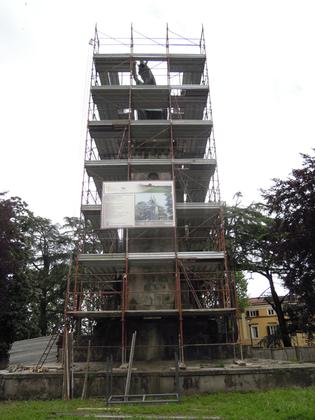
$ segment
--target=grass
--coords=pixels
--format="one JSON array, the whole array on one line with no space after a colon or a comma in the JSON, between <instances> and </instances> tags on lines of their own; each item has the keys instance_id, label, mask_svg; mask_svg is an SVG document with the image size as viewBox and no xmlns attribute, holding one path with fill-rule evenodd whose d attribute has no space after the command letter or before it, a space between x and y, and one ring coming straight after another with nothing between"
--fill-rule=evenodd
<instances>
[{"instance_id":1,"label":"grass","mask_svg":"<svg viewBox=\"0 0 315 420\"><path fill-rule=\"evenodd\" d=\"M106 414L131 414L133 419L140 419L146 416L158 415L164 418L177 415L192 416L196 418L217 417L221 420L243 420L315 420L315 387L301 388L277 389L263 392L231 393L217 393L205 395L196 395L182 398L182 402L178 404L172 403L163 405L137 406L116 406L107 408L101 399L62 401L58 400L48 401L16 401L0 402L0 420L19 420L66 419L78 419L82 417L74 417L71 413L79 413L78 408L83 407L103 408ZM55 413L69 413L64 416L56 416ZM83 419L95 418L91 415ZM103 410L94 410L100 414Z\"/></svg>"}]
</instances>

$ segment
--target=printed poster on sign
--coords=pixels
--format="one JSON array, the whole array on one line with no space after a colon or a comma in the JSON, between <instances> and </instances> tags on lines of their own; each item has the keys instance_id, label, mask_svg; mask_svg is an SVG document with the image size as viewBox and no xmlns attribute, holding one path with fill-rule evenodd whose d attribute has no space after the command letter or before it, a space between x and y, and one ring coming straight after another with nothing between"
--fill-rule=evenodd
<instances>
[{"instance_id":1,"label":"printed poster on sign","mask_svg":"<svg viewBox=\"0 0 315 420\"><path fill-rule=\"evenodd\" d=\"M174 203L174 190L172 181L131 181L127 182L104 182L102 192L101 229L132 227L166 227L175 226Z\"/></svg>"}]
</instances>

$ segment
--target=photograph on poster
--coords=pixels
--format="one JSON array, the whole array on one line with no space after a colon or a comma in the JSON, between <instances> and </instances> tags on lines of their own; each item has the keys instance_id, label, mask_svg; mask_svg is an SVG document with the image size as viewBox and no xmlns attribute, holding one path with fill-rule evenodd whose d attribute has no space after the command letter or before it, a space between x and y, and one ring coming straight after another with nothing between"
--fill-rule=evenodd
<instances>
[{"instance_id":1,"label":"photograph on poster","mask_svg":"<svg viewBox=\"0 0 315 420\"><path fill-rule=\"evenodd\" d=\"M147 182L131 181L129 182L115 182L103 183L102 203L101 224L101 229L131 227L163 227L174 226L175 222L174 212L173 185L173 181L153 181Z\"/></svg>"},{"instance_id":2,"label":"photograph on poster","mask_svg":"<svg viewBox=\"0 0 315 420\"><path fill-rule=\"evenodd\" d=\"M173 221L173 205L172 190L171 186L153 186L146 189L142 192L135 194L135 225L138 226L155 225L159 226L164 225L172 225Z\"/></svg>"}]
</instances>

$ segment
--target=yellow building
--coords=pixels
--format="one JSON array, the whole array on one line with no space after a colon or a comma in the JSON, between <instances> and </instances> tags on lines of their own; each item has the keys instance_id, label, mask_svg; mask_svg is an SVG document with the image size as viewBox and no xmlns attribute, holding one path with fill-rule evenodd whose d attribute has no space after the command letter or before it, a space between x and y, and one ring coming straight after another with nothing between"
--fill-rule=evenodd
<instances>
[{"instance_id":1,"label":"yellow building","mask_svg":"<svg viewBox=\"0 0 315 420\"><path fill-rule=\"evenodd\" d=\"M258 345L263 340L267 342L266 338L277 333L278 325L278 321L276 313L270 304L266 301L264 297L259 297L257 298L249 298L249 304L241 315L240 328L240 335L242 344L247 345ZM307 346L306 338L303 333L298 333L292 337L292 344L296 346Z\"/></svg>"}]
</instances>

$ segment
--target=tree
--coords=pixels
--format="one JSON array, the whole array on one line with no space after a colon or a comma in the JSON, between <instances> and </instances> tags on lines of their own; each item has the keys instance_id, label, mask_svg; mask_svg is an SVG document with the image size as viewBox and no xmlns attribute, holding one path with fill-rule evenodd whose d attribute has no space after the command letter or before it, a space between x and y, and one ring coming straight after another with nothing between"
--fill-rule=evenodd
<instances>
[{"instance_id":1,"label":"tree","mask_svg":"<svg viewBox=\"0 0 315 420\"><path fill-rule=\"evenodd\" d=\"M33 324L38 326L39 331L39 335L46 335L51 333L63 322L64 306L66 290L66 282L70 260L74 260L79 251L86 252L98 253L102 248L99 238L93 231L90 223L85 223L77 217L64 217L64 225L54 224L48 219L32 216L30 232L32 251L32 258L29 262L28 272L31 280L31 289L33 293L31 300L31 316L33 320Z\"/></svg>"},{"instance_id":2,"label":"tree","mask_svg":"<svg viewBox=\"0 0 315 420\"><path fill-rule=\"evenodd\" d=\"M37 323L41 335L46 335L51 332L62 322L63 316L64 299L66 288L66 279L69 259L74 247L73 238L68 234L63 234L62 227L58 224L54 224L48 219L32 215L29 232L31 239L32 258L29 262L28 273L31 279L32 288L33 294L31 302L31 310L34 323Z\"/></svg>"},{"instance_id":3,"label":"tree","mask_svg":"<svg viewBox=\"0 0 315 420\"><path fill-rule=\"evenodd\" d=\"M25 270L29 256L29 249L28 240L26 234L29 226L28 221L29 212L26 203L17 197L6 198L6 193L1 193L0 196L0 332L0 358L6 358L12 342L23 334L23 330L25 331L28 318L28 280L25 274Z\"/></svg>"},{"instance_id":4,"label":"tree","mask_svg":"<svg viewBox=\"0 0 315 420\"><path fill-rule=\"evenodd\" d=\"M266 207L262 204L253 204L242 209L237 202L236 206L226 208L225 218L227 250L229 259L230 266L236 271L250 271L261 275L267 278L270 287L271 297L270 303L274 309L278 317L279 327L284 346L291 346L291 342L287 324L282 306L283 298L278 297L274 284L274 276L278 274L281 269L281 265L276 261L274 253L274 247L279 238L278 232L275 229L273 220L270 216L266 215Z\"/></svg>"},{"instance_id":5,"label":"tree","mask_svg":"<svg viewBox=\"0 0 315 420\"><path fill-rule=\"evenodd\" d=\"M61 229L62 234L66 236L69 240L70 246L69 250L75 257L79 252L88 253L100 253L104 251L102 244L101 239L104 239L104 235L94 227L90 220L83 220L77 217L64 217L64 223Z\"/></svg>"},{"instance_id":6,"label":"tree","mask_svg":"<svg viewBox=\"0 0 315 420\"><path fill-rule=\"evenodd\" d=\"M282 274L285 285L297 301L295 318L300 320L296 324L311 336L315 330L314 320L315 312L315 156L301 154L303 162L302 168L293 170L291 175L286 180L274 179L274 183L270 189L263 191L263 196L266 201L269 211L274 217L275 227L280 235L275 249L277 261L283 265Z\"/></svg>"},{"instance_id":7,"label":"tree","mask_svg":"<svg viewBox=\"0 0 315 420\"><path fill-rule=\"evenodd\" d=\"M244 311L248 304L249 303L247 291L248 283L243 272L242 271L238 271L236 272L235 273L235 286L237 295L238 305L241 311Z\"/></svg>"},{"instance_id":8,"label":"tree","mask_svg":"<svg viewBox=\"0 0 315 420\"><path fill-rule=\"evenodd\" d=\"M84 231L84 249L93 252L99 252L101 245L99 240L92 231L90 223L86 226L79 218L65 218L65 225L54 224L48 219L36 216L29 210L27 204L17 197L7 198L4 192L0 196L0 340L0 358L6 358L12 341L50 334L63 320L64 302L69 259L74 258L82 244Z\"/></svg>"}]
</instances>

